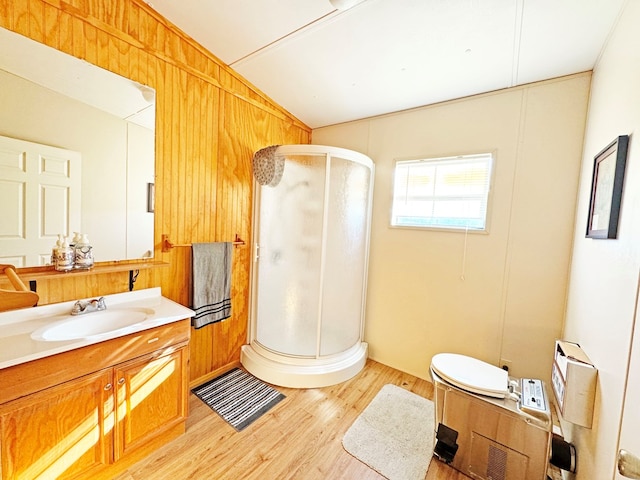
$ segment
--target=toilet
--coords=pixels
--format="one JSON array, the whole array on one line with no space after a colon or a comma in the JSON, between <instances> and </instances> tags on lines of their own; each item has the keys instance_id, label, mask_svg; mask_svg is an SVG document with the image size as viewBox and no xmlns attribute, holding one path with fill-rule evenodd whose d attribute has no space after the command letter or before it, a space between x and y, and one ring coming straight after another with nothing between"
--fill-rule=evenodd
<instances>
[{"instance_id":1,"label":"toilet","mask_svg":"<svg viewBox=\"0 0 640 480\"><path fill-rule=\"evenodd\" d=\"M432 371L445 381L464 390L480 395L496 398L505 398L509 393L509 380L507 371L477 359L463 355L451 353L436 354L432 359L431 366Z\"/></svg>"},{"instance_id":2,"label":"toilet","mask_svg":"<svg viewBox=\"0 0 640 480\"><path fill-rule=\"evenodd\" d=\"M434 386L435 420L436 440L434 450L435 457L470 477L482 480L546 480L551 438L552 420L544 382L534 379L517 379L509 376L507 371L475 358L455 353L439 353L432 358L430 372Z\"/></svg>"}]
</instances>

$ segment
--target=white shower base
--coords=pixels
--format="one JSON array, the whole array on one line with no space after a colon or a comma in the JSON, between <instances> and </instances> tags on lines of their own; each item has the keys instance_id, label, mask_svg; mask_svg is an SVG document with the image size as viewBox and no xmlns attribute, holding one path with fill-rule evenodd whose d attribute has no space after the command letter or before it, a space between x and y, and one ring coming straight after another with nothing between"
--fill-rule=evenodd
<instances>
[{"instance_id":1,"label":"white shower base","mask_svg":"<svg viewBox=\"0 0 640 480\"><path fill-rule=\"evenodd\" d=\"M248 372L268 383L280 386L294 388L318 388L337 384L350 379L362 370L366 362L368 351L368 346L367 342L362 342L339 354L323 358L310 358L292 357L272 352L253 342L252 344L241 346L241 363Z\"/></svg>"}]
</instances>

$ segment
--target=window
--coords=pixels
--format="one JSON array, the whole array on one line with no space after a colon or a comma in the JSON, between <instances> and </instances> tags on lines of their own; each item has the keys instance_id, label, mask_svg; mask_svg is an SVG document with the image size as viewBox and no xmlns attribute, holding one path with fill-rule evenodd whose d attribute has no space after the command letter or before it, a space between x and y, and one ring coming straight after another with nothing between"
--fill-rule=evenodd
<instances>
[{"instance_id":1,"label":"window","mask_svg":"<svg viewBox=\"0 0 640 480\"><path fill-rule=\"evenodd\" d=\"M396 162L394 182L394 190L391 225L396 226L480 230L486 230L487 205L490 186L493 156L489 153L441 158L413 160Z\"/></svg>"}]
</instances>

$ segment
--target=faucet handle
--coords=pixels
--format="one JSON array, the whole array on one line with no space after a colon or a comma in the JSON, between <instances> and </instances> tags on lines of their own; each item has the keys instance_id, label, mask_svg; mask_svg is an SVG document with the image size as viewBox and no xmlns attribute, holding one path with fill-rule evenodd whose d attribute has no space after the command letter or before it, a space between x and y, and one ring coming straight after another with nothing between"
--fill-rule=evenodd
<instances>
[{"instance_id":1,"label":"faucet handle","mask_svg":"<svg viewBox=\"0 0 640 480\"><path fill-rule=\"evenodd\" d=\"M73 304L71 312L72 315L76 315L81 313L85 310L86 306L79 300Z\"/></svg>"},{"instance_id":2,"label":"faucet handle","mask_svg":"<svg viewBox=\"0 0 640 480\"><path fill-rule=\"evenodd\" d=\"M93 300L92 301L93 304L95 301L95 306L97 309L98 310L104 310L108 307L106 305L106 301L104 296L101 297Z\"/></svg>"}]
</instances>

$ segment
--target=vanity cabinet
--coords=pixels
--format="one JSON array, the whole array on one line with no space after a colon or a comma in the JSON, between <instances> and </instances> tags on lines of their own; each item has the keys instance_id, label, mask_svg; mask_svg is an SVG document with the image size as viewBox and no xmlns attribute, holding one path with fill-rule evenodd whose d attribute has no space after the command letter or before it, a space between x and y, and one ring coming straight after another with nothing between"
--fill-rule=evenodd
<instances>
[{"instance_id":1,"label":"vanity cabinet","mask_svg":"<svg viewBox=\"0 0 640 480\"><path fill-rule=\"evenodd\" d=\"M0 423L2 467L2 479L69 478L91 477L105 468L110 462L112 449L113 411L113 392L107 386L112 385L112 371L102 371L21 398L0 406Z\"/></svg>"},{"instance_id":2,"label":"vanity cabinet","mask_svg":"<svg viewBox=\"0 0 640 480\"><path fill-rule=\"evenodd\" d=\"M189 320L178 322L0 370L0 480L46 478L77 479L111 478L165 443L183 433L187 414L188 382L188 342L190 331Z\"/></svg>"}]
</instances>

